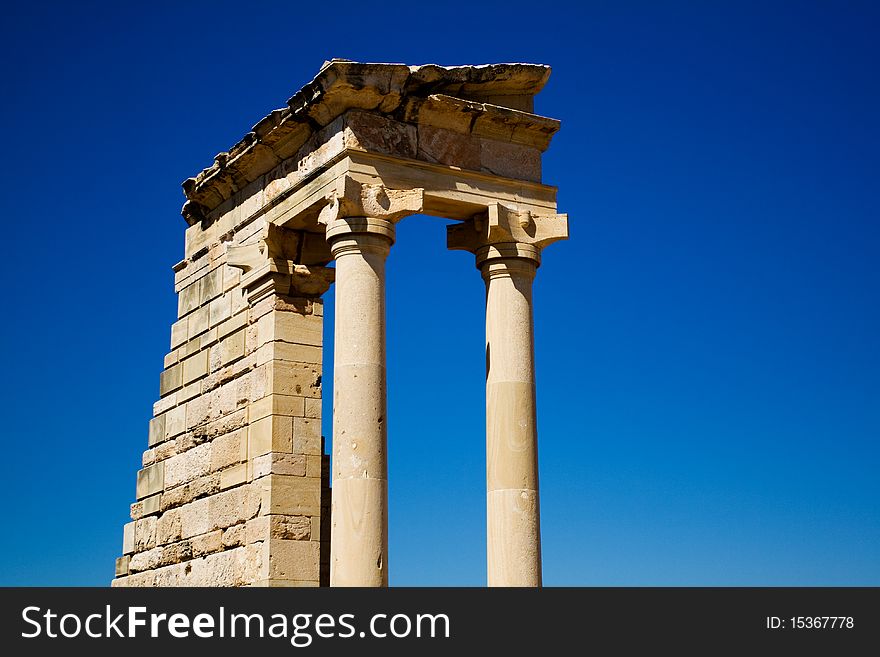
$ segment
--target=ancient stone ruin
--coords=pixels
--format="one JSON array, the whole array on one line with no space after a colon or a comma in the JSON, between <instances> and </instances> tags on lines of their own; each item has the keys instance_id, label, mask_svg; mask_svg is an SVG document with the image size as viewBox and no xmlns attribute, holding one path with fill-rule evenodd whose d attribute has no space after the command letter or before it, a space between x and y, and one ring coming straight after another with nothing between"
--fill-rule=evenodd
<instances>
[{"instance_id":1,"label":"ancient stone ruin","mask_svg":"<svg viewBox=\"0 0 880 657\"><path fill-rule=\"evenodd\" d=\"M522 64L447 67L368 64L333 59L282 107L259 121L244 138L184 185L185 256L174 268L179 318L171 327L171 351L166 356L129 522L123 530L123 556L117 559L115 586L385 586L388 582L384 269L398 221L415 214L455 220L448 230L448 247L472 251L486 285L488 584L538 587L541 575L531 288L544 246L567 237L567 217L556 212L556 189L541 182L541 158L560 122L533 113L533 98L551 74L547 66ZM321 429L323 293L336 281L332 485Z\"/></svg>"}]
</instances>

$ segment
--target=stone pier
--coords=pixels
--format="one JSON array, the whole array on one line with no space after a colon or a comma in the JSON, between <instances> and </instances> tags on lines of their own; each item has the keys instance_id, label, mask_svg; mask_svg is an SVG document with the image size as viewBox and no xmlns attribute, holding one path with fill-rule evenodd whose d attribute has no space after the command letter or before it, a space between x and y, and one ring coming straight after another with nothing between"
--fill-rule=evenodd
<instances>
[{"instance_id":1,"label":"stone pier","mask_svg":"<svg viewBox=\"0 0 880 657\"><path fill-rule=\"evenodd\" d=\"M451 219L447 246L471 251L486 283L486 408L488 581L491 586L540 586L541 563L534 365L532 284L544 246L567 237L567 217L556 213L556 189L541 182L541 159L560 123L533 113L533 98L550 76L546 65L514 64L450 67L360 63L333 59L284 106L257 122L240 142L216 156L212 165L184 183L185 257L173 267L179 305L143 458L113 586L387 586L392 561L388 548L387 463L386 428L385 265L399 220ZM324 292L336 281L332 471L321 433Z\"/></svg>"}]
</instances>

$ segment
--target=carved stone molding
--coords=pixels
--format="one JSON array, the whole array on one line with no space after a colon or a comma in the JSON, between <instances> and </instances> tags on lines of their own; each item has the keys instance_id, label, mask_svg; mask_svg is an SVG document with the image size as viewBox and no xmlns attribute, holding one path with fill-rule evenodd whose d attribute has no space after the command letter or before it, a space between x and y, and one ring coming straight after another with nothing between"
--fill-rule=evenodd
<instances>
[{"instance_id":1,"label":"carved stone molding","mask_svg":"<svg viewBox=\"0 0 880 657\"><path fill-rule=\"evenodd\" d=\"M241 285L246 291L251 304L271 293L289 296L318 297L328 290L334 279L335 270L321 265L301 263L304 244L310 234L299 231L291 231L269 223L264 229L259 242L254 244L227 248L227 265L242 270Z\"/></svg>"},{"instance_id":2,"label":"carved stone molding","mask_svg":"<svg viewBox=\"0 0 880 657\"><path fill-rule=\"evenodd\" d=\"M552 242L568 239L568 214L538 215L526 210L519 210L507 207L499 203L488 204L487 212L476 214L471 220L447 226L447 247L452 250L466 250L476 254L478 267L488 258L511 257L521 257L540 262L540 251Z\"/></svg>"}]
</instances>

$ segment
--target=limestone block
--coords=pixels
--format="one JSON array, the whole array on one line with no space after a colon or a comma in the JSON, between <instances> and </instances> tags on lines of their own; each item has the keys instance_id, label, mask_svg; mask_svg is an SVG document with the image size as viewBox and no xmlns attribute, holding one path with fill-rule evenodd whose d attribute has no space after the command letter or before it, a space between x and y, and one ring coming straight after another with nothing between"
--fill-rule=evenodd
<instances>
[{"instance_id":1,"label":"limestone block","mask_svg":"<svg viewBox=\"0 0 880 657\"><path fill-rule=\"evenodd\" d=\"M129 571L129 566L130 558L129 554L116 559L115 569L115 573L117 577L128 575Z\"/></svg>"},{"instance_id":2,"label":"limestone block","mask_svg":"<svg viewBox=\"0 0 880 657\"><path fill-rule=\"evenodd\" d=\"M272 388L274 394L320 398L321 394L321 367L313 364L296 363L285 361L274 361L266 365L270 368Z\"/></svg>"},{"instance_id":3,"label":"limestone block","mask_svg":"<svg viewBox=\"0 0 880 657\"><path fill-rule=\"evenodd\" d=\"M435 163L451 165L472 170L480 170L481 162L481 146L479 140L470 136L457 133L445 129L427 125L420 125L418 129L419 138L418 142L419 146L418 155L419 159Z\"/></svg>"},{"instance_id":4,"label":"limestone block","mask_svg":"<svg viewBox=\"0 0 880 657\"><path fill-rule=\"evenodd\" d=\"M275 313L274 333L272 339L298 344L311 345L320 347L323 343L323 318L312 315L305 316L290 312Z\"/></svg>"},{"instance_id":5,"label":"limestone block","mask_svg":"<svg viewBox=\"0 0 880 657\"><path fill-rule=\"evenodd\" d=\"M202 394L187 402L185 413L186 420L185 425L187 430L193 430L205 423L209 419L210 413L209 403L210 399L208 394Z\"/></svg>"},{"instance_id":6,"label":"limestone block","mask_svg":"<svg viewBox=\"0 0 880 657\"><path fill-rule=\"evenodd\" d=\"M208 330L209 326L209 306L204 306L191 313L188 318L188 334L190 339Z\"/></svg>"},{"instance_id":7,"label":"limestone block","mask_svg":"<svg viewBox=\"0 0 880 657\"><path fill-rule=\"evenodd\" d=\"M146 468L139 470L137 476L136 498L140 500L146 497L162 492L164 477L164 462L160 462Z\"/></svg>"},{"instance_id":8,"label":"limestone block","mask_svg":"<svg viewBox=\"0 0 880 657\"><path fill-rule=\"evenodd\" d=\"M135 527L135 551L140 552L154 548L156 545L156 530L157 520L155 516L147 516L137 521Z\"/></svg>"},{"instance_id":9,"label":"limestone block","mask_svg":"<svg viewBox=\"0 0 880 657\"><path fill-rule=\"evenodd\" d=\"M205 497L191 502L180 507L179 508L181 527L181 537L187 539L202 534L206 533L214 528L209 511L209 502L213 497Z\"/></svg>"},{"instance_id":10,"label":"limestone block","mask_svg":"<svg viewBox=\"0 0 880 657\"><path fill-rule=\"evenodd\" d=\"M183 450L180 445L181 441L177 438L160 443L156 448L157 456L157 461L165 460L178 453Z\"/></svg>"},{"instance_id":11,"label":"limestone block","mask_svg":"<svg viewBox=\"0 0 880 657\"><path fill-rule=\"evenodd\" d=\"M178 436L186 430L186 405L178 406L168 411L165 418L165 437L168 439Z\"/></svg>"},{"instance_id":12,"label":"limestone block","mask_svg":"<svg viewBox=\"0 0 880 657\"><path fill-rule=\"evenodd\" d=\"M190 541L193 557L199 557L220 551L223 547L222 542L222 536L223 532L220 530L216 530L203 535L195 537Z\"/></svg>"},{"instance_id":13,"label":"limestone block","mask_svg":"<svg viewBox=\"0 0 880 657\"><path fill-rule=\"evenodd\" d=\"M170 509L159 516L157 521L156 532L156 541L158 545L166 545L181 540L182 536L181 518L179 509Z\"/></svg>"},{"instance_id":14,"label":"limestone block","mask_svg":"<svg viewBox=\"0 0 880 657\"><path fill-rule=\"evenodd\" d=\"M165 414L152 418L149 423L149 432L148 445L152 447L165 440Z\"/></svg>"},{"instance_id":15,"label":"limestone block","mask_svg":"<svg viewBox=\"0 0 880 657\"><path fill-rule=\"evenodd\" d=\"M123 546L122 550L123 554L132 554L135 550L135 530L136 522L129 522L124 525L123 530Z\"/></svg>"},{"instance_id":16,"label":"limestone block","mask_svg":"<svg viewBox=\"0 0 880 657\"><path fill-rule=\"evenodd\" d=\"M209 473L211 469L211 443L203 443L165 461L164 484L169 489L194 480Z\"/></svg>"},{"instance_id":17,"label":"limestone block","mask_svg":"<svg viewBox=\"0 0 880 657\"><path fill-rule=\"evenodd\" d=\"M171 331L171 341L170 345L171 349L176 349L188 339L188 319L182 319L172 324Z\"/></svg>"},{"instance_id":18,"label":"limestone block","mask_svg":"<svg viewBox=\"0 0 880 657\"><path fill-rule=\"evenodd\" d=\"M158 416L164 413L175 406L176 406L176 393L172 392L153 404L153 415Z\"/></svg>"},{"instance_id":19,"label":"limestone block","mask_svg":"<svg viewBox=\"0 0 880 657\"><path fill-rule=\"evenodd\" d=\"M297 476L306 476L306 457L298 454L291 454L276 452L271 452L254 458L252 464L252 479L258 479L270 474L275 474Z\"/></svg>"},{"instance_id":20,"label":"limestone block","mask_svg":"<svg viewBox=\"0 0 880 657\"><path fill-rule=\"evenodd\" d=\"M277 538L287 540L309 540L311 535L311 518L306 516L270 515L270 534L272 538Z\"/></svg>"},{"instance_id":21,"label":"limestone block","mask_svg":"<svg viewBox=\"0 0 880 657\"><path fill-rule=\"evenodd\" d=\"M164 397L175 390L181 387L182 383L182 367L179 363L163 371L160 375L160 396Z\"/></svg>"},{"instance_id":22,"label":"limestone block","mask_svg":"<svg viewBox=\"0 0 880 657\"><path fill-rule=\"evenodd\" d=\"M246 483L248 479L247 472L247 463L241 463L224 470L220 473L220 486L221 490L225 490Z\"/></svg>"},{"instance_id":23,"label":"limestone block","mask_svg":"<svg viewBox=\"0 0 880 657\"><path fill-rule=\"evenodd\" d=\"M305 456L306 462L306 467L305 476L312 477L321 477L322 469L324 460L323 455L318 455L310 454Z\"/></svg>"},{"instance_id":24,"label":"limestone block","mask_svg":"<svg viewBox=\"0 0 880 657\"><path fill-rule=\"evenodd\" d=\"M271 535L271 520L272 516L268 515L261 515L249 520L244 524L245 528L245 544L252 544L264 541L268 541Z\"/></svg>"},{"instance_id":25,"label":"limestone block","mask_svg":"<svg viewBox=\"0 0 880 657\"><path fill-rule=\"evenodd\" d=\"M146 467L155 463L156 459L156 449L148 449L143 452L142 457L142 466Z\"/></svg>"},{"instance_id":26,"label":"limestone block","mask_svg":"<svg viewBox=\"0 0 880 657\"><path fill-rule=\"evenodd\" d=\"M201 385L199 381L194 381L177 391L177 401L179 405L181 405L190 400L195 398L201 394Z\"/></svg>"},{"instance_id":27,"label":"limestone block","mask_svg":"<svg viewBox=\"0 0 880 657\"><path fill-rule=\"evenodd\" d=\"M247 425L248 423L248 409L244 408L236 411L218 419L208 422L202 430L206 439L212 439L218 436L234 431Z\"/></svg>"},{"instance_id":28,"label":"limestone block","mask_svg":"<svg viewBox=\"0 0 880 657\"><path fill-rule=\"evenodd\" d=\"M292 452L296 454L319 455L323 453L322 447L321 424L320 419L295 417L293 421Z\"/></svg>"},{"instance_id":29,"label":"limestone block","mask_svg":"<svg viewBox=\"0 0 880 657\"><path fill-rule=\"evenodd\" d=\"M253 486L260 485L263 496L260 513L264 515L274 514L295 515L320 515L321 503L321 480L306 477L279 475L269 475L254 482Z\"/></svg>"},{"instance_id":30,"label":"limestone block","mask_svg":"<svg viewBox=\"0 0 880 657\"><path fill-rule=\"evenodd\" d=\"M541 182L541 153L538 149L513 143L507 143L483 138L479 150L480 167L484 171L501 176L537 182Z\"/></svg>"},{"instance_id":31,"label":"limestone block","mask_svg":"<svg viewBox=\"0 0 880 657\"><path fill-rule=\"evenodd\" d=\"M319 570L319 554L320 544L315 541L293 541L274 539L269 541L269 570L268 574L270 579L303 580L318 580L320 575Z\"/></svg>"},{"instance_id":32,"label":"limestone block","mask_svg":"<svg viewBox=\"0 0 880 657\"><path fill-rule=\"evenodd\" d=\"M234 315L227 320L221 323L217 328L218 334L218 338L221 339L234 332L244 328L247 324L247 312Z\"/></svg>"},{"instance_id":33,"label":"limestone block","mask_svg":"<svg viewBox=\"0 0 880 657\"><path fill-rule=\"evenodd\" d=\"M240 282L241 274L242 273L240 269L231 267L228 265L223 265L223 291L228 292L238 286Z\"/></svg>"},{"instance_id":34,"label":"limestone block","mask_svg":"<svg viewBox=\"0 0 880 657\"><path fill-rule=\"evenodd\" d=\"M183 371L183 383L188 384L208 374L208 350L203 350L195 355L182 361Z\"/></svg>"},{"instance_id":35,"label":"limestone block","mask_svg":"<svg viewBox=\"0 0 880 657\"><path fill-rule=\"evenodd\" d=\"M161 563L162 552L162 548L154 548L147 551L134 554L131 558L129 564L129 572L134 573L140 572L153 569L159 567Z\"/></svg>"},{"instance_id":36,"label":"limestone block","mask_svg":"<svg viewBox=\"0 0 880 657\"><path fill-rule=\"evenodd\" d=\"M210 467L211 471L216 471L242 462L248 459L247 448L247 430L243 428L217 437L210 443L211 454Z\"/></svg>"},{"instance_id":37,"label":"limestone block","mask_svg":"<svg viewBox=\"0 0 880 657\"><path fill-rule=\"evenodd\" d=\"M196 280L195 282L182 289L179 294L178 301L178 317L181 318L196 309L200 303L201 280Z\"/></svg>"},{"instance_id":38,"label":"limestone block","mask_svg":"<svg viewBox=\"0 0 880 657\"><path fill-rule=\"evenodd\" d=\"M309 398L305 400L304 417L321 420L322 415L322 399Z\"/></svg>"},{"instance_id":39,"label":"limestone block","mask_svg":"<svg viewBox=\"0 0 880 657\"><path fill-rule=\"evenodd\" d=\"M163 357L163 368L167 369L177 363L179 359L178 350L174 349Z\"/></svg>"},{"instance_id":40,"label":"limestone block","mask_svg":"<svg viewBox=\"0 0 880 657\"><path fill-rule=\"evenodd\" d=\"M381 153L409 158L416 158L417 135L415 126L389 119L380 115L357 111L350 111L345 114L345 129L343 137L345 148Z\"/></svg>"},{"instance_id":41,"label":"limestone block","mask_svg":"<svg viewBox=\"0 0 880 657\"><path fill-rule=\"evenodd\" d=\"M221 365L224 366L240 358L243 358L245 354L245 330L240 330L231 334L220 342L219 356Z\"/></svg>"},{"instance_id":42,"label":"limestone block","mask_svg":"<svg viewBox=\"0 0 880 657\"><path fill-rule=\"evenodd\" d=\"M230 318L232 309L232 294L224 294L211 301L209 305L209 324L213 327Z\"/></svg>"},{"instance_id":43,"label":"limestone block","mask_svg":"<svg viewBox=\"0 0 880 657\"><path fill-rule=\"evenodd\" d=\"M269 452L291 452L293 445L292 441L293 421L288 416L271 415L252 422L248 428L248 460Z\"/></svg>"},{"instance_id":44,"label":"limestone block","mask_svg":"<svg viewBox=\"0 0 880 657\"><path fill-rule=\"evenodd\" d=\"M192 545L190 541L182 541L160 548L156 548L159 553L157 567L173 565L192 559Z\"/></svg>"},{"instance_id":45,"label":"limestone block","mask_svg":"<svg viewBox=\"0 0 880 657\"><path fill-rule=\"evenodd\" d=\"M234 316L248 308L248 300L244 290L240 288L235 288L229 292L231 299L231 314Z\"/></svg>"},{"instance_id":46,"label":"limestone block","mask_svg":"<svg viewBox=\"0 0 880 657\"><path fill-rule=\"evenodd\" d=\"M140 502L142 515L145 516L153 515L159 512L161 507L161 494L156 494L144 499Z\"/></svg>"},{"instance_id":47,"label":"limestone block","mask_svg":"<svg viewBox=\"0 0 880 657\"><path fill-rule=\"evenodd\" d=\"M263 347L271 350L274 359L295 362L313 364L322 364L323 349L317 346L293 344L282 342L275 342L269 347Z\"/></svg>"},{"instance_id":48,"label":"limestone block","mask_svg":"<svg viewBox=\"0 0 880 657\"><path fill-rule=\"evenodd\" d=\"M223 267L217 267L204 275L201 279L200 295L199 300L199 305L204 305L222 293L223 283L222 279L223 271Z\"/></svg>"},{"instance_id":49,"label":"limestone block","mask_svg":"<svg viewBox=\"0 0 880 657\"><path fill-rule=\"evenodd\" d=\"M260 487L254 488L247 486L239 486L206 498L209 504L209 513L213 527L224 528L244 522L256 516L260 511L262 499L262 491Z\"/></svg>"},{"instance_id":50,"label":"limestone block","mask_svg":"<svg viewBox=\"0 0 880 657\"><path fill-rule=\"evenodd\" d=\"M161 506L162 510L167 510L173 508L179 507L192 501L219 492L220 488L220 477L219 473L213 473L208 475L201 477L190 483L165 491L161 498Z\"/></svg>"},{"instance_id":51,"label":"limestone block","mask_svg":"<svg viewBox=\"0 0 880 657\"><path fill-rule=\"evenodd\" d=\"M224 548L237 547L245 544L245 533L246 523L241 523L223 530L222 537L222 544Z\"/></svg>"}]
</instances>

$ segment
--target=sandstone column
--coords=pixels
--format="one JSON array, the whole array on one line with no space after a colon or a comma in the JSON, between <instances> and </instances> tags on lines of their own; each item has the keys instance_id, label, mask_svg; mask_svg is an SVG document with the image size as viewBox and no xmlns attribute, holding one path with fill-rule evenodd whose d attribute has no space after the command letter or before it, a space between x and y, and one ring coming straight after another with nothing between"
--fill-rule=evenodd
<instances>
[{"instance_id":1,"label":"sandstone column","mask_svg":"<svg viewBox=\"0 0 880 657\"><path fill-rule=\"evenodd\" d=\"M346 178L342 195L332 195L320 216L336 266L332 505L330 586L388 586L388 547L386 421L385 313L385 260L394 241L394 221L422 209L422 190L388 190L376 185L360 185Z\"/></svg>"},{"instance_id":2,"label":"sandstone column","mask_svg":"<svg viewBox=\"0 0 880 657\"><path fill-rule=\"evenodd\" d=\"M486 284L486 325L487 551L488 585L493 586L541 586L541 557L533 335L532 285L543 246L567 237L567 219L566 215L534 216L529 212L516 212L492 203L487 213L462 224L448 227L449 248L473 251Z\"/></svg>"}]
</instances>

